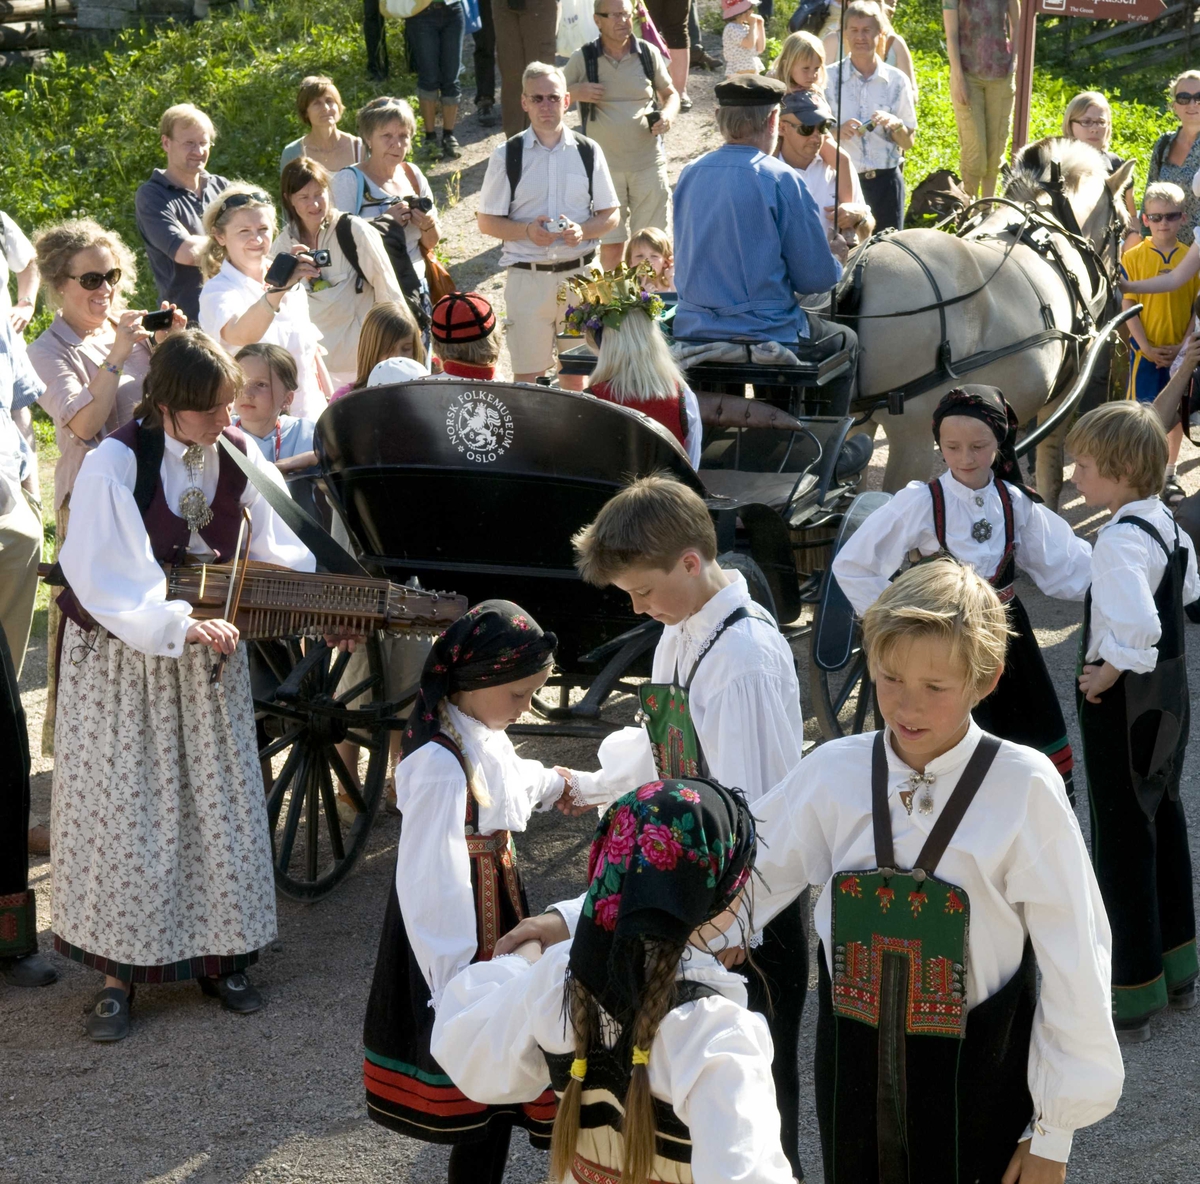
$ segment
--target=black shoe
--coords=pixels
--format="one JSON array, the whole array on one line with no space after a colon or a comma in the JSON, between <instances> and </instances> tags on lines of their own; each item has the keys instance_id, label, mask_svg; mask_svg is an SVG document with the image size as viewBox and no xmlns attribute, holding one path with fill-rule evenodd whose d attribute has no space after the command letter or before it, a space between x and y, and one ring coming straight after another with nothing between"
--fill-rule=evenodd
<instances>
[{"instance_id":1,"label":"black shoe","mask_svg":"<svg viewBox=\"0 0 1200 1184\"><path fill-rule=\"evenodd\" d=\"M1197 1004L1196 982L1194 981L1185 985L1170 989L1168 993L1169 1006L1176 1010L1192 1010Z\"/></svg>"},{"instance_id":2,"label":"black shoe","mask_svg":"<svg viewBox=\"0 0 1200 1184\"><path fill-rule=\"evenodd\" d=\"M1118 1040L1121 1044L1135 1044L1149 1041L1151 1037L1149 1016L1134 1020L1114 1019L1114 1026Z\"/></svg>"},{"instance_id":3,"label":"black shoe","mask_svg":"<svg viewBox=\"0 0 1200 1184\"><path fill-rule=\"evenodd\" d=\"M709 54L701 48L693 47L689 60L689 68L709 71L713 71L723 67L723 62Z\"/></svg>"},{"instance_id":4,"label":"black shoe","mask_svg":"<svg viewBox=\"0 0 1200 1184\"><path fill-rule=\"evenodd\" d=\"M687 112L693 110L693 103L686 91L680 96L680 112Z\"/></svg>"},{"instance_id":5,"label":"black shoe","mask_svg":"<svg viewBox=\"0 0 1200 1184\"><path fill-rule=\"evenodd\" d=\"M200 977L197 981L204 994L219 999L223 1007L238 1014L249 1014L260 1009L264 1002L259 992L250 982L245 973L237 972L218 977Z\"/></svg>"},{"instance_id":6,"label":"black shoe","mask_svg":"<svg viewBox=\"0 0 1200 1184\"><path fill-rule=\"evenodd\" d=\"M1162 491L1161 497L1168 508L1173 510L1187 497L1186 492L1174 475L1165 480Z\"/></svg>"},{"instance_id":7,"label":"black shoe","mask_svg":"<svg viewBox=\"0 0 1200 1184\"><path fill-rule=\"evenodd\" d=\"M43 987L57 980L57 971L41 953L34 952L23 957L0 959L0 976L8 985L18 987Z\"/></svg>"},{"instance_id":8,"label":"black shoe","mask_svg":"<svg viewBox=\"0 0 1200 1184\"><path fill-rule=\"evenodd\" d=\"M131 1004L133 989L127 994L122 988L103 988L94 997L85 1024L86 1032L94 1042L117 1042L127 1037L130 1029Z\"/></svg>"},{"instance_id":9,"label":"black shoe","mask_svg":"<svg viewBox=\"0 0 1200 1184\"><path fill-rule=\"evenodd\" d=\"M443 159L448 160L456 159L460 158L462 154L460 148L459 143L453 133L444 131L442 136L441 145L441 154Z\"/></svg>"},{"instance_id":10,"label":"black shoe","mask_svg":"<svg viewBox=\"0 0 1200 1184\"><path fill-rule=\"evenodd\" d=\"M488 99L483 99L476 102L476 110L479 122L481 126L490 127L495 126L498 122L499 118L494 109L494 100Z\"/></svg>"}]
</instances>

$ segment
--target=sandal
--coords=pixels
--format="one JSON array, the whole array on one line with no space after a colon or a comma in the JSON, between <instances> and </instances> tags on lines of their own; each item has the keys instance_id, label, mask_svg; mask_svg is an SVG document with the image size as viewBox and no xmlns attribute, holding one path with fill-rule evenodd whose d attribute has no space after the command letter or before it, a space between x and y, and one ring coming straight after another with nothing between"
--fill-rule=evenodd
<instances>
[{"instance_id":1,"label":"sandal","mask_svg":"<svg viewBox=\"0 0 1200 1184\"><path fill-rule=\"evenodd\" d=\"M130 1020L133 989L132 984L128 993L120 988L104 988L95 995L85 1023L87 1033L94 1042L117 1042L127 1037L130 1030Z\"/></svg>"},{"instance_id":2,"label":"sandal","mask_svg":"<svg viewBox=\"0 0 1200 1184\"><path fill-rule=\"evenodd\" d=\"M1168 507L1173 510L1184 500L1188 494L1173 475L1165 480L1161 494L1161 498Z\"/></svg>"},{"instance_id":3,"label":"sandal","mask_svg":"<svg viewBox=\"0 0 1200 1184\"><path fill-rule=\"evenodd\" d=\"M199 977L197 981L203 993L208 996L218 998L224 1008L238 1014L249 1014L260 1009L264 1003L261 995L243 972L236 972L218 977Z\"/></svg>"}]
</instances>

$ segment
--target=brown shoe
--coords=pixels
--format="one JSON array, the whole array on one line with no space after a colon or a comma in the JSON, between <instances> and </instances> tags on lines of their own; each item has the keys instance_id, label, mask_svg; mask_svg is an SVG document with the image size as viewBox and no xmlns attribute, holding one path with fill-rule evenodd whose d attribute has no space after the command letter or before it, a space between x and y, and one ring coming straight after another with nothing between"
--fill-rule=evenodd
<instances>
[{"instance_id":1,"label":"brown shoe","mask_svg":"<svg viewBox=\"0 0 1200 1184\"><path fill-rule=\"evenodd\" d=\"M47 827L41 823L29 829L28 835L28 853L32 856L48 856L50 852L50 835Z\"/></svg>"}]
</instances>

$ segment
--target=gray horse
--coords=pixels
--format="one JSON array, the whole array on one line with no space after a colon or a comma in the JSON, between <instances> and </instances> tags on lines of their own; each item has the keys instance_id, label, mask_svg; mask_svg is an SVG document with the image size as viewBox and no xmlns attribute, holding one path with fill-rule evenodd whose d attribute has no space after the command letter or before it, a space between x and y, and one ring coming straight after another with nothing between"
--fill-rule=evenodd
<instances>
[{"instance_id":1,"label":"gray horse","mask_svg":"<svg viewBox=\"0 0 1200 1184\"><path fill-rule=\"evenodd\" d=\"M890 445L883 488L893 492L911 480L929 480L934 458L932 411L944 393L962 382L988 383L1001 388L1023 424L1042 412L1073 372L1077 340L1085 347L1094 322L1103 321L1126 219L1119 198L1133 169L1131 160L1110 176L1105 159L1089 145L1051 137L1027 146L1015 159L1004 193L1011 205L999 205L960 237L929 229L906 230L863 246L847 262L847 281L861 265L861 298L855 320L861 347L858 377L860 403L935 376L937 384L905 401L903 415L875 412ZM1061 482L1060 448L1048 441L1039 451L1038 482L1054 505ZM1060 225L1089 241L1096 254L1080 249ZM1030 206L1050 216L1041 228L1024 213ZM1026 346L990 361L981 356L1027 342ZM941 314L930 305L945 304Z\"/></svg>"}]
</instances>

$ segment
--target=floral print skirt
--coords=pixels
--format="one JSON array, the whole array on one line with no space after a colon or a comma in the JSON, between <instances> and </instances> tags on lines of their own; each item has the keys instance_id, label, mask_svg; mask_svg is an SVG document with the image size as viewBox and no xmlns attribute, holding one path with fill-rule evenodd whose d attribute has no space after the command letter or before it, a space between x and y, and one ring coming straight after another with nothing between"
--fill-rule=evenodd
<instances>
[{"instance_id":1,"label":"floral print skirt","mask_svg":"<svg viewBox=\"0 0 1200 1184\"><path fill-rule=\"evenodd\" d=\"M273 869L245 645L229 657L221 683L208 682L215 657L207 647L187 644L180 659L145 655L100 628L89 634L68 621L64 633L57 708L52 817L53 925L56 949L113 976L144 982L170 981L243 968L277 933Z\"/></svg>"}]
</instances>

